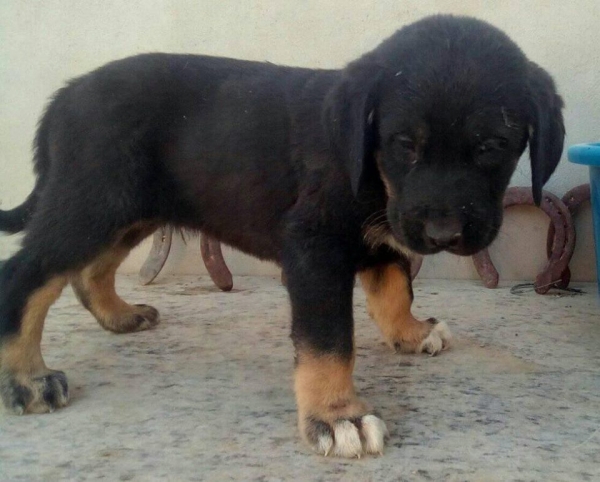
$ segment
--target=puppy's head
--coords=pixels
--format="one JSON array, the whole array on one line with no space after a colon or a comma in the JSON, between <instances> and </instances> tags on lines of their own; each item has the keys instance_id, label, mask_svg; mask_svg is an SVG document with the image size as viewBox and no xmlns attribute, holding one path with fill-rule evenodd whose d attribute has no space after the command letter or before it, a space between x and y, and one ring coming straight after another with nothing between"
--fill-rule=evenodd
<instances>
[{"instance_id":1,"label":"puppy's head","mask_svg":"<svg viewBox=\"0 0 600 482\"><path fill-rule=\"evenodd\" d=\"M396 240L415 252L429 254L445 250L462 255L470 255L489 245L499 230L502 219L502 198L518 161L528 143L531 157L533 197L539 205L543 186L559 162L563 147L564 129L562 117L562 101L549 74L527 59L516 45L503 33L490 25L473 19L445 16L425 19L402 29L372 52L347 67L328 100L326 115L334 147L346 164L354 193L359 194L370 172L375 172L387 191L387 223Z\"/></svg>"}]
</instances>

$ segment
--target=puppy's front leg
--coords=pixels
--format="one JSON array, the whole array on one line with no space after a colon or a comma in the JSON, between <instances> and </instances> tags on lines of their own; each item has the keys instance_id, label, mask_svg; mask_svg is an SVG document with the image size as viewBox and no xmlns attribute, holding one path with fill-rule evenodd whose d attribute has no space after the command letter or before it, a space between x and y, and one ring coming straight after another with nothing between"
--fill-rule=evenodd
<instances>
[{"instance_id":1,"label":"puppy's front leg","mask_svg":"<svg viewBox=\"0 0 600 482\"><path fill-rule=\"evenodd\" d=\"M366 294L369 312L378 325L387 343L392 349L407 353L419 353L424 352L435 355L448 347L451 339L451 334L445 322L439 322L434 318L423 321L417 319L412 315L411 308L413 296L409 271L399 263L389 263L363 270L359 273L362 284Z\"/></svg>"},{"instance_id":2,"label":"puppy's front leg","mask_svg":"<svg viewBox=\"0 0 600 482\"><path fill-rule=\"evenodd\" d=\"M298 424L302 436L319 454L346 457L359 457L364 453L382 454L387 429L384 422L373 414L365 403L358 398L354 387L352 375L354 363L352 300L354 273L351 260L338 241L321 238L297 241L288 244L284 254L284 268L287 278L287 285L292 305L292 336L296 351L295 390L298 407Z\"/></svg>"}]
</instances>

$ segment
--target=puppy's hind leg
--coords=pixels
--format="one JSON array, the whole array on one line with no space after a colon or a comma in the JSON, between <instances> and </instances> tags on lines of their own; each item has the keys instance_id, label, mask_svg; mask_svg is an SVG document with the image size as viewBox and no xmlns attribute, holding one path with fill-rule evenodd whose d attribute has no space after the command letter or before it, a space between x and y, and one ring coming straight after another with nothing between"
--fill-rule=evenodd
<instances>
[{"instance_id":1,"label":"puppy's hind leg","mask_svg":"<svg viewBox=\"0 0 600 482\"><path fill-rule=\"evenodd\" d=\"M103 204L78 203L60 196L68 190L54 191L43 203L28 227L28 231L23 241L23 248L0 268L0 397L7 408L16 414L50 412L67 404L69 395L66 376L63 372L51 370L44 363L40 346L45 318L49 308L59 296L64 286L75 273L79 273L96 260L102 260L97 272L105 275L98 278L106 284L114 276L115 262L139 236L118 235L124 231L115 228L114 217L94 209L103 209ZM104 253L110 252L113 247L112 264L102 257ZM119 241L120 251L115 251L114 245ZM110 293L110 289L105 289L104 293Z\"/></svg>"},{"instance_id":2,"label":"puppy's hind leg","mask_svg":"<svg viewBox=\"0 0 600 482\"><path fill-rule=\"evenodd\" d=\"M155 225L139 223L125 230L114 245L107 249L82 270L70 278L71 284L79 300L94 316L104 329L117 333L127 333L152 328L159 323L159 312L154 308L145 304L131 305L120 298L115 289L115 273L119 266L129 253L132 248L153 232Z\"/></svg>"},{"instance_id":3,"label":"puppy's hind leg","mask_svg":"<svg viewBox=\"0 0 600 482\"><path fill-rule=\"evenodd\" d=\"M52 303L59 297L66 282L66 276L44 273L41 260L25 248L7 261L0 270L0 397L6 408L17 414L28 412L39 413L48 412L65 405L68 400L68 387L64 372L49 369L44 363L40 346L45 317Z\"/></svg>"}]
</instances>

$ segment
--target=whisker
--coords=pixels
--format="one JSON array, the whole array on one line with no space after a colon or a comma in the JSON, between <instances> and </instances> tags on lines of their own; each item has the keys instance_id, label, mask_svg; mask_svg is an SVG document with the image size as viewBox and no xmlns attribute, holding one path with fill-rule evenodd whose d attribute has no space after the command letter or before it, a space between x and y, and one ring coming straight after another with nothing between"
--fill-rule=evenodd
<instances>
[{"instance_id":1,"label":"whisker","mask_svg":"<svg viewBox=\"0 0 600 482\"><path fill-rule=\"evenodd\" d=\"M363 223L363 227L366 225L371 223L379 219L387 214L385 209L382 209L371 214L367 217Z\"/></svg>"}]
</instances>

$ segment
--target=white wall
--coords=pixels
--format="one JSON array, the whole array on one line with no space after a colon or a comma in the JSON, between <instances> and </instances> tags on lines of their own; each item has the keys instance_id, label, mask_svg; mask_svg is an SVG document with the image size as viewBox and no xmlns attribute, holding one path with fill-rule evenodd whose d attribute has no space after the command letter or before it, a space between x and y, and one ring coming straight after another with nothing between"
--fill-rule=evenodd
<instances>
[{"instance_id":1,"label":"white wall","mask_svg":"<svg viewBox=\"0 0 600 482\"><path fill-rule=\"evenodd\" d=\"M567 144L600 139L600 28L600 2L596 0L508 0L504 1L366 0L195 0L1 0L0 5L0 204L5 210L23 201L33 185L30 160L30 147L37 119L49 95L67 79L85 72L113 59L141 52L156 51L203 53L314 67L339 67L373 47L402 25L429 14L442 12L473 15L491 22L506 31L522 48L529 57L549 70L554 76L566 102ZM533 209L515 209L510 211L501 236L491 249L503 279L531 279L544 262L546 219ZM586 207L578 221L578 245L572 267L576 279L594 279L591 211ZM476 277L470 261L443 254L426 259L421 277ZM166 272L202 272L197 243L192 241L187 247L177 242ZM572 186L587 182L587 170L566 163L566 158L546 188L560 196ZM226 256L233 273L277 273L275 268L227 251ZM146 242L127 260L122 269L136 272L149 248ZM16 249L18 238L0 235L0 260ZM528 185L529 169L524 159L513 179L513 185Z\"/></svg>"}]
</instances>

